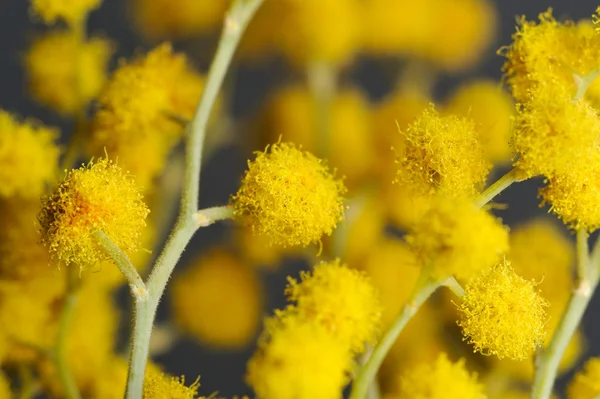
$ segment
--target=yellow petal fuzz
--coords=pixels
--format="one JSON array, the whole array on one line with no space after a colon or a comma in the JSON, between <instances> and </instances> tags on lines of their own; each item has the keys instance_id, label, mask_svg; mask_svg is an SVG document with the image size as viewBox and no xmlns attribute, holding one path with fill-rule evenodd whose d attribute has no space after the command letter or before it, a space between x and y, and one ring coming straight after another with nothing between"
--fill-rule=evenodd
<instances>
[{"instance_id":1,"label":"yellow petal fuzz","mask_svg":"<svg viewBox=\"0 0 600 399\"><path fill-rule=\"evenodd\" d=\"M342 182L338 180L321 160L289 143L277 143L258 153L255 160L248 162L248 167L239 190L231 199L235 216L244 219L252 228L255 234L266 235L274 245L307 245L318 242L324 234L330 235L338 222L342 220L344 208L342 195L346 192Z\"/></svg>"},{"instance_id":2,"label":"yellow petal fuzz","mask_svg":"<svg viewBox=\"0 0 600 399\"><path fill-rule=\"evenodd\" d=\"M442 353L433 364L422 364L408 371L401 381L401 386L399 398L424 399L480 399L485 398L485 387L477 381L477 374L469 372L466 368L464 359L460 359L458 362L454 363L450 361L445 353Z\"/></svg>"},{"instance_id":3,"label":"yellow petal fuzz","mask_svg":"<svg viewBox=\"0 0 600 399\"><path fill-rule=\"evenodd\" d=\"M424 266L431 267L434 275L441 278L451 275L467 279L492 266L499 261L502 254L508 250L508 230L500 221L485 210L475 208L469 200L450 200L439 196L426 214L407 236L406 240L417 254Z\"/></svg>"},{"instance_id":4,"label":"yellow petal fuzz","mask_svg":"<svg viewBox=\"0 0 600 399\"><path fill-rule=\"evenodd\" d=\"M366 343L374 343L380 327L382 309L378 294L365 273L349 268L338 260L329 263L323 262L315 266L312 273L306 272L301 273L301 282L288 277L288 285L285 292L289 302L293 303L299 318L323 325L339 341L346 344L356 353L364 352Z\"/></svg>"},{"instance_id":5,"label":"yellow petal fuzz","mask_svg":"<svg viewBox=\"0 0 600 399\"><path fill-rule=\"evenodd\" d=\"M494 164L505 164L510 162L513 154L509 143L512 130L512 117L514 113L514 105L510 96L496 82L485 80L478 80L463 85L448 99L445 109L448 113L472 118L475 123L475 128L488 161Z\"/></svg>"},{"instance_id":6,"label":"yellow petal fuzz","mask_svg":"<svg viewBox=\"0 0 600 399\"><path fill-rule=\"evenodd\" d=\"M462 330L466 340L473 344L475 352L480 352L485 355L496 355L501 359L505 357L516 360L526 360L543 342L546 334L544 330L547 320L546 311L547 303L539 294L536 289L537 282L526 280L516 274L508 262L504 261L490 270L471 280L465 288L465 294L459 307L461 319L458 323Z\"/></svg>"},{"instance_id":7,"label":"yellow petal fuzz","mask_svg":"<svg viewBox=\"0 0 600 399\"><path fill-rule=\"evenodd\" d=\"M178 39L191 37L206 33L218 27L225 17L225 12L230 2L229 0L221 0L216 2L210 1L182 0L131 0L131 15L142 34L153 39Z\"/></svg>"},{"instance_id":8,"label":"yellow petal fuzz","mask_svg":"<svg viewBox=\"0 0 600 399\"><path fill-rule=\"evenodd\" d=\"M43 194L47 186L55 179L58 167L59 147L53 142L58 136L58 131L33 122L20 122L12 115L0 109L0 182L0 198L17 197L28 199L34 199Z\"/></svg>"},{"instance_id":9,"label":"yellow petal fuzz","mask_svg":"<svg viewBox=\"0 0 600 399\"><path fill-rule=\"evenodd\" d=\"M440 116L431 104L402 134L406 137L406 146L398 152L397 162L399 166L396 183L409 186L418 193L430 194L436 191L455 197L475 195L484 183L491 166L487 161L472 120L455 116Z\"/></svg>"},{"instance_id":10,"label":"yellow petal fuzz","mask_svg":"<svg viewBox=\"0 0 600 399\"><path fill-rule=\"evenodd\" d=\"M139 250L141 233L146 224L145 219L149 212L135 183L129 175L113 162L106 159L101 159L96 162L91 162L86 166L70 171L52 194L44 197L38 219L42 242L49 250L52 258L67 265L73 263L85 268L109 257L98 245L94 235L96 230L101 230L119 247L128 255Z\"/></svg>"},{"instance_id":11,"label":"yellow petal fuzz","mask_svg":"<svg viewBox=\"0 0 600 399\"><path fill-rule=\"evenodd\" d=\"M332 335L322 325L314 323L304 323L293 317L287 317L283 321L271 320L268 336L259 342L259 347L248 363L246 379L260 399L342 399L342 391L347 382L347 373L351 366L351 358L346 345Z\"/></svg>"},{"instance_id":12,"label":"yellow petal fuzz","mask_svg":"<svg viewBox=\"0 0 600 399\"><path fill-rule=\"evenodd\" d=\"M144 382L143 399L163 399L167 398L172 399L195 399L197 396L197 391L199 387L199 380L197 380L189 386L185 386L185 379L183 376L179 377L170 376L159 371L148 368Z\"/></svg>"},{"instance_id":13,"label":"yellow petal fuzz","mask_svg":"<svg viewBox=\"0 0 600 399\"><path fill-rule=\"evenodd\" d=\"M591 358L585 365L583 370L577 373L574 378L568 386L567 395L568 399L595 399L600 393L600 358Z\"/></svg>"},{"instance_id":14,"label":"yellow petal fuzz","mask_svg":"<svg viewBox=\"0 0 600 399\"><path fill-rule=\"evenodd\" d=\"M181 328L209 346L228 349L238 349L247 346L255 336L260 323L262 307L262 295L260 282L254 270L223 249L217 249L198 259L186 270L175 278L171 291L173 316L174 320Z\"/></svg>"},{"instance_id":15,"label":"yellow petal fuzz","mask_svg":"<svg viewBox=\"0 0 600 399\"><path fill-rule=\"evenodd\" d=\"M39 37L34 41L25 56L25 66L28 80L29 90L35 100L65 115L72 115L81 110L91 100L96 97L106 82L106 72L108 63L113 51L113 45L108 41L101 38L92 38L83 43L79 43L79 38L71 32L66 31L50 31Z\"/></svg>"},{"instance_id":16,"label":"yellow petal fuzz","mask_svg":"<svg viewBox=\"0 0 600 399\"><path fill-rule=\"evenodd\" d=\"M52 24L60 19L70 24L74 25L82 22L86 18L88 13L96 9L100 6L102 0L31 0L32 10L36 14L47 24Z\"/></svg>"}]
</instances>

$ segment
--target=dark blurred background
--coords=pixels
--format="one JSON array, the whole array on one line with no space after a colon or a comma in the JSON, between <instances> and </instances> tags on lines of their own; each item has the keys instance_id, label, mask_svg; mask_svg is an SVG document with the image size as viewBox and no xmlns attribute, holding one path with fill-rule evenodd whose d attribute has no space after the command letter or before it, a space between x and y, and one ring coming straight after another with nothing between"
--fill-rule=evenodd
<instances>
[{"instance_id":1,"label":"dark blurred background","mask_svg":"<svg viewBox=\"0 0 600 399\"><path fill-rule=\"evenodd\" d=\"M24 116L34 116L48 124L61 126L68 133L71 124L28 98L21 59L33 32L42 28L30 22L29 2L25 0L0 0L0 107ZM442 77L433 91L441 98L460 82L468 78L485 77L500 81L503 59L494 52L500 46L510 43L517 15L525 15L529 19L536 19L539 13L551 6L557 19L575 19L588 18L598 5L596 0L526 0L494 0L498 15L498 31L494 42L477 69ZM201 375L201 393L207 395L217 390L224 395L242 394L249 392L243 381L245 363L252 352L252 348L241 352L219 352L204 348L197 343L182 338L168 354L159 356L156 360L164 365L174 375L184 374L193 380L196 375ZM233 100L234 117L244 118L256 111L272 87L286 80L292 72L284 68L281 62L275 61L237 68L235 80L235 96ZM237 188L240 176L245 166L244 157L236 150L224 149L217 152L202 170L201 207L223 204ZM119 57L129 57L138 49L150 48L134 31L123 0L104 0L102 7L91 15L89 22L89 32L101 32L118 43L115 60ZM540 182L535 180L511 186L497 201L511 205L506 209L497 212L510 226L546 212L538 207L537 189ZM377 63L366 59L359 59L352 71L352 76L374 101L382 97L393 85ZM589 345L589 356L600 356L600 322L596 316L600 306L600 296L596 295L585 317L584 326ZM300 264L284 266L282 273L265 274L264 278L269 297L267 305L269 309L283 302L282 291L287 273L296 274ZM184 259L220 240L227 226L216 225L198 232L184 255ZM197 49L200 70L206 71L215 44L207 44L206 48ZM158 320L166 320L166 306L162 306ZM129 299L125 292L122 298L125 307Z\"/></svg>"}]
</instances>

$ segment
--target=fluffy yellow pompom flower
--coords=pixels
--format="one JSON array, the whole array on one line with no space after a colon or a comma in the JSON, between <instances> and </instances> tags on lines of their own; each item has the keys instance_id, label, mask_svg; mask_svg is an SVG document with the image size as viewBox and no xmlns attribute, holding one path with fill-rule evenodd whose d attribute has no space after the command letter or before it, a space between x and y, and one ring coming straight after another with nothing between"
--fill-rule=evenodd
<instances>
[{"instance_id":1,"label":"fluffy yellow pompom flower","mask_svg":"<svg viewBox=\"0 0 600 399\"><path fill-rule=\"evenodd\" d=\"M268 327L268 336L259 341L259 347L248 363L246 380L260 399L341 399L343 387L347 384L347 374L351 366L351 358L347 345L336 338L320 324L303 322L294 317L286 317L282 320L269 320Z\"/></svg>"},{"instance_id":2,"label":"fluffy yellow pompom flower","mask_svg":"<svg viewBox=\"0 0 600 399\"><path fill-rule=\"evenodd\" d=\"M484 183L491 166L487 161L472 120L455 116L440 116L431 104L403 133L406 138L406 146L398 152L397 162L399 166L396 183L408 185L417 192L428 194L438 191L454 197L475 195L480 187Z\"/></svg>"},{"instance_id":3,"label":"fluffy yellow pompom flower","mask_svg":"<svg viewBox=\"0 0 600 399\"><path fill-rule=\"evenodd\" d=\"M60 18L69 24L77 24L84 20L89 12L99 7L102 0L31 0L32 8L35 13L47 24L51 24L55 22Z\"/></svg>"},{"instance_id":4,"label":"fluffy yellow pompom flower","mask_svg":"<svg viewBox=\"0 0 600 399\"><path fill-rule=\"evenodd\" d=\"M29 90L34 98L41 103L61 113L69 115L78 111L99 93L106 81L106 73L107 65L113 51L113 47L109 41L99 38L93 38L83 43L79 43L78 37L71 32L72 31L51 31L36 39L32 44L25 56L25 66L28 80Z\"/></svg>"},{"instance_id":5,"label":"fluffy yellow pompom flower","mask_svg":"<svg viewBox=\"0 0 600 399\"><path fill-rule=\"evenodd\" d=\"M499 261L502 254L508 250L508 230L500 221L485 210L478 209L469 201L463 199L453 200L437 196L429 211L405 238L421 260L422 264L432 268L432 273L441 279L452 274L460 278L468 279L483 270L492 266Z\"/></svg>"},{"instance_id":6,"label":"fluffy yellow pompom flower","mask_svg":"<svg viewBox=\"0 0 600 399\"><path fill-rule=\"evenodd\" d=\"M277 143L258 153L256 159L248 162L248 168L244 175L240 189L231 199L235 216L243 218L252 228L255 234L262 234L268 237L273 244L282 246L295 245L306 246L314 242L318 242L324 234L330 235L337 223L343 219L344 208L342 195L346 192L343 183L335 178L323 161L289 143Z\"/></svg>"},{"instance_id":7,"label":"fluffy yellow pompom flower","mask_svg":"<svg viewBox=\"0 0 600 399\"><path fill-rule=\"evenodd\" d=\"M66 264L75 263L83 268L109 258L96 242L95 233L98 229L103 232L119 247L126 253L131 254L139 249L141 232L145 225L145 219L149 212L135 183L129 175L113 162L106 159L101 159L96 162L91 162L86 166L70 171L52 194L42 198L42 208L38 216L39 226L43 245L47 246L53 258Z\"/></svg>"},{"instance_id":8,"label":"fluffy yellow pompom flower","mask_svg":"<svg viewBox=\"0 0 600 399\"><path fill-rule=\"evenodd\" d=\"M461 359L455 363L451 362L445 353L442 353L433 364L422 364L408 371L401 381L399 398L424 399L481 399L485 397L485 387L477 381L477 374L473 373L469 373L465 366L465 360Z\"/></svg>"},{"instance_id":9,"label":"fluffy yellow pompom flower","mask_svg":"<svg viewBox=\"0 0 600 399\"><path fill-rule=\"evenodd\" d=\"M584 370L577 373L574 378L568 386L567 395L568 399L595 399L600 393L600 358L592 358L585 363Z\"/></svg>"},{"instance_id":10,"label":"fluffy yellow pompom flower","mask_svg":"<svg viewBox=\"0 0 600 399\"><path fill-rule=\"evenodd\" d=\"M474 351L488 355L496 355L501 359L505 357L516 360L525 360L543 343L545 336L544 330L547 319L545 309L548 305L536 290L537 283L526 280L516 274L508 262L504 261L481 275L471 280L465 288L465 294L458 309L461 314L461 319L458 323L461 328L466 339L474 345Z\"/></svg>"},{"instance_id":11,"label":"fluffy yellow pompom flower","mask_svg":"<svg viewBox=\"0 0 600 399\"><path fill-rule=\"evenodd\" d=\"M19 122L14 116L0 109L0 182L0 198L15 197L30 199L38 198L44 191L47 185L54 180L58 166L59 148L53 141L59 136L57 130L31 122Z\"/></svg>"},{"instance_id":12,"label":"fluffy yellow pompom flower","mask_svg":"<svg viewBox=\"0 0 600 399\"><path fill-rule=\"evenodd\" d=\"M496 164L502 164L510 162L512 153L509 143L512 130L512 117L514 113L514 104L509 94L504 91L498 84L487 80L477 80L461 86L447 101L445 109L448 113L472 118L475 122L475 127L486 157L489 162Z\"/></svg>"},{"instance_id":13,"label":"fluffy yellow pompom flower","mask_svg":"<svg viewBox=\"0 0 600 399\"><path fill-rule=\"evenodd\" d=\"M364 352L366 343L374 343L381 323L382 308L377 292L365 274L340 263L339 259L332 262L323 262L315 266L312 273L306 272L301 273L301 282L288 277L288 285L285 291L289 301L295 304L294 309L300 319L321 324L340 341L347 344L354 353Z\"/></svg>"},{"instance_id":14,"label":"fluffy yellow pompom flower","mask_svg":"<svg viewBox=\"0 0 600 399\"><path fill-rule=\"evenodd\" d=\"M173 377L153 368L148 368L144 381L143 395L142 399L163 399L167 398L172 399L195 399L197 396L197 391L199 387L199 380L197 380L189 386L185 386L185 379L183 376L179 377Z\"/></svg>"},{"instance_id":15,"label":"fluffy yellow pompom flower","mask_svg":"<svg viewBox=\"0 0 600 399\"><path fill-rule=\"evenodd\" d=\"M512 143L515 150L520 156L514 164L521 169L529 176L541 174L547 177L552 177L558 174L573 173L579 164L590 162L600 150L600 145L597 140L600 134L600 120L595 109L584 101L572 101L574 94L555 87L544 86L533 92L532 98L525 104L520 107L517 113Z\"/></svg>"},{"instance_id":16,"label":"fluffy yellow pompom flower","mask_svg":"<svg viewBox=\"0 0 600 399\"><path fill-rule=\"evenodd\" d=\"M171 290L173 315L175 322L185 330L204 343L215 347L236 349L245 347L255 335L259 326L262 308L262 296L260 282L254 270L223 249L213 251L199 259L175 279Z\"/></svg>"},{"instance_id":17,"label":"fluffy yellow pompom flower","mask_svg":"<svg viewBox=\"0 0 600 399\"><path fill-rule=\"evenodd\" d=\"M172 39L187 38L206 33L218 27L225 17L225 12L230 2L229 0L209 1L183 0L131 0L131 14L141 32L148 37L156 39Z\"/></svg>"}]
</instances>

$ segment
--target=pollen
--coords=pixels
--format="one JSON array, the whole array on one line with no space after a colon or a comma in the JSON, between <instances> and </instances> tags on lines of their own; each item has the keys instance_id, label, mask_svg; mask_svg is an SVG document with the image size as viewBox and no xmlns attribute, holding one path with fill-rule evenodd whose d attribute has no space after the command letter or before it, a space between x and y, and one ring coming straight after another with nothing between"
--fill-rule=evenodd
<instances>
[{"instance_id":1,"label":"pollen","mask_svg":"<svg viewBox=\"0 0 600 399\"><path fill-rule=\"evenodd\" d=\"M26 199L35 199L42 195L49 184L53 182L56 176L58 167L59 148L54 141L59 135L57 130L30 121L20 122L12 115L0 109L0 182L0 198L16 197Z\"/></svg>"},{"instance_id":2,"label":"pollen","mask_svg":"<svg viewBox=\"0 0 600 399\"><path fill-rule=\"evenodd\" d=\"M261 399L341 399L343 387L348 383L347 374L351 366L351 357L346 344L335 338L324 326L314 323L304 323L294 317L289 317L282 320L270 320L267 336L259 341L259 347L248 363L246 380Z\"/></svg>"},{"instance_id":3,"label":"pollen","mask_svg":"<svg viewBox=\"0 0 600 399\"><path fill-rule=\"evenodd\" d=\"M347 343L354 353L363 353L367 343L374 343L379 331L383 309L377 292L366 274L349 268L338 260L331 262L323 262L315 266L312 273L302 272L300 282L292 278L288 278L288 285L285 291L289 302L293 303L295 310L300 318L321 324L336 337L339 341Z\"/></svg>"},{"instance_id":4,"label":"pollen","mask_svg":"<svg viewBox=\"0 0 600 399\"><path fill-rule=\"evenodd\" d=\"M568 386L567 395L568 399L595 399L600 393L600 358L591 358L585 365L583 370L577 373L574 378Z\"/></svg>"},{"instance_id":5,"label":"pollen","mask_svg":"<svg viewBox=\"0 0 600 399\"><path fill-rule=\"evenodd\" d=\"M465 294L458 308L461 318L458 324L462 329L465 340L472 344L475 352L480 352L485 355L495 355L501 359L506 357L515 360L526 360L544 341L547 318L545 309L548 305L536 290L537 282L526 280L516 274L508 262L504 261L481 275L471 280L465 288Z\"/></svg>"},{"instance_id":6,"label":"pollen","mask_svg":"<svg viewBox=\"0 0 600 399\"><path fill-rule=\"evenodd\" d=\"M411 246L424 265L428 265L436 277L442 278L452 275L462 278L469 279L481 271L494 265L509 248L508 228L503 225L500 221L485 210L476 208L471 202L463 199L453 200L442 197L438 197L431 208L407 236L406 240Z\"/></svg>"},{"instance_id":7,"label":"pollen","mask_svg":"<svg viewBox=\"0 0 600 399\"><path fill-rule=\"evenodd\" d=\"M29 90L35 100L65 115L72 115L80 110L91 100L96 97L106 82L107 66L113 51L113 45L108 41L101 38L92 38L83 43L79 43L77 38L72 32L65 30L50 31L35 39L25 56L24 62L27 74Z\"/></svg>"},{"instance_id":8,"label":"pollen","mask_svg":"<svg viewBox=\"0 0 600 399\"><path fill-rule=\"evenodd\" d=\"M254 233L267 236L272 244L285 246L296 245L306 246L310 244L319 242L323 235L330 235L338 222L342 220L344 212L343 195L346 190L341 180L337 179L323 161L289 143L277 143L258 153L255 160L249 162L239 190L231 199L235 216L242 219L251 226Z\"/></svg>"},{"instance_id":9,"label":"pollen","mask_svg":"<svg viewBox=\"0 0 600 399\"><path fill-rule=\"evenodd\" d=\"M38 216L38 220L42 243L48 248L52 258L67 265L75 263L83 269L98 262L109 258L98 245L94 235L98 230L103 232L128 255L139 250L141 233L146 224L145 219L149 212L136 185L131 176L114 163L106 159L100 159L96 162L92 161L87 165L69 172L53 193L42 198L42 208Z\"/></svg>"},{"instance_id":10,"label":"pollen","mask_svg":"<svg viewBox=\"0 0 600 399\"><path fill-rule=\"evenodd\" d=\"M491 166L485 158L485 153L477 134L473 120L455 116L440 116L432 104L402 133L406 138L406 145L398 154L397 162L399 166L396 183L415 187L415 191L426 194L431 194L437 191L454 197L475 195L484 183Z\"/></svg>"}]
</instances>

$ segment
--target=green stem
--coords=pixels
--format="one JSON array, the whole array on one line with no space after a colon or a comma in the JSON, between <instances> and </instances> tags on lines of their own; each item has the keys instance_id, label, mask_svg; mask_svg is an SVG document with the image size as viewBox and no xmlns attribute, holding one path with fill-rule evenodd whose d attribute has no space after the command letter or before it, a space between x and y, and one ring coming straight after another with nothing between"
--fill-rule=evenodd
<instances>
[{"instance_id":1,"label":"green stem","mask_svg":"<svg viewBox=\"0 0 600 399\"><path fill-rule=\"evenodd\" d=\"M200 210L195 213L195 219L200 227L205 227L210 225L218 221L229 219L233 218L234 212L234 208L227 206L219 206L217 207L207 208Z\"/></svg>"},{"instance_id":2,"label":"green stem","mask_svg":"<svg viewBox=\"0 0 600 399\"><path fill-rule=\"evenodd\" d=\"M512 170L507 173L491 185L475 199L474 203L479 209L485 205L504 190L515 182L523 179L521 171L517 168L513 168Z\"/></svg>"},{"instance_id":3,"label":"green stem","mask_svg":"<svg viewBox=\"0 0 600 399\"><path fill-rule=\"evenodd\" d=\"M576 94L573 99L573 101L578 101L584 97L588 89L593 82L600 74L600 69L591 72L587 75L582 77L575 74L575 78L577 86L577 90Z\"/></svg>"},{"instance_id":4,"label":"green stem","mask_svg":"<svg viewBox=\"0 0 600 399\"><path fill-rule=\"evenodd\" d=\"M365 399L369 391L369 388L375 378L380 366L401 332L422 305L443 283L430 277L428 271L424 269L410 298L404 306L400 313L393 322L375 348L371 356L360 370L355 380L350 397L350 399Z\"/></svg>"},{"instance_id":5,"label":"green stem","mask_svg":"<svg viewBox=\"0 0 600 399\"><path fill-rule=\"evenodd\" d=\"M531 399L548 399L551 395L560 362L572 337L576 331L587 307L598 284L598 273L590 273L594 266L590 261L587 251L587 238L584 240L579 237L584 235L578 233L577 245L578 263L577 268L580 274L578 286L571 295L570 299L548 346L542 350L536 359L536 366Z\"/></svg>"},{"instance_id":6,"label":"green stem","mask_svg":"<svg viewBox=\"0 0 600 399\"><path fill-rule=\"evenodd\" d=\"M65 391L65 397L68 399L80 399L81 397L76 384L70 371L66 358L67 339L78 297L76 290L70 289L65 298L62 307L59 324L59 329L55 348L53 352L53 359L58 372L59 378Z\"/></svg>"},{"instance_id":7,"label":"green stem","mask_svg":"<svg viewBox=\"0 0 600 399\"><path fill-rule=\"evenodd\" d=\"M195 115L187 130L185 166L180 212L175 225L147 281L148 300L135 300L134 307L135 316L131 342L129 372L126 395L126 399L141 399L143 391L144 372L147 360L151 333L156 310L173 270L183 251L195 232L201 225L199 221L200 216L217 219L229 214L229 209L215 208L207 214L198 212L199 183L203 146L208 120L215 101L239 41L249 22L263 0L235 0L229 8L216 54L209 71L206 85Z\"/></svg>"},{"instance_id":8,"label":"green stem","mask_svg":"<svg viewBox=\"0 0 600 399\"><path fill-rule=\"evenodd\" d=\"M308 68L307 72L308 78L308 85L313 98L314 106L314 118L317 137L316 142L313 143L318 156L324 158L328 158L331 150L331 133L331 110L336 88L337 72L335 68L330 64L325 62L313 62Z\"/></svg>"},{"instance_id":9,"label":"green stem","mask_svg":"<svg viewBox=\"0 0 600 399\"><path fill-rule=\"evenodd\" d=\"M460 298L461 298L465 295L465 291L462 287L453 276L451 276L445 281L443 285L450 289L454 294Z\"/></svg>"},{"instance_id":10,"label":"green stem","mask_svg":"<svg viewBox=\"0 0 600 399\"><path fill-rule=\"evenodd\" d=\"M136 298L147 298L148 292L146 286L135 267L134 267L129 258L105 233L98 229L94 234L97 241L111 258L129 283L132 295Z\"/></svg>"}]
</instances>

